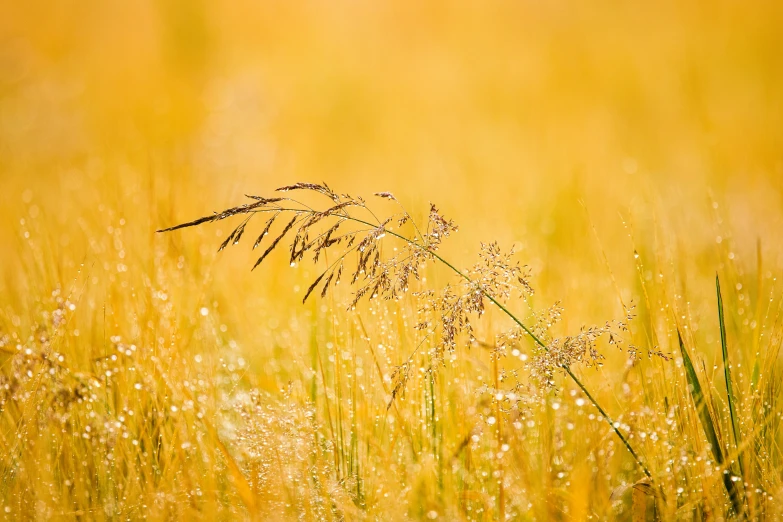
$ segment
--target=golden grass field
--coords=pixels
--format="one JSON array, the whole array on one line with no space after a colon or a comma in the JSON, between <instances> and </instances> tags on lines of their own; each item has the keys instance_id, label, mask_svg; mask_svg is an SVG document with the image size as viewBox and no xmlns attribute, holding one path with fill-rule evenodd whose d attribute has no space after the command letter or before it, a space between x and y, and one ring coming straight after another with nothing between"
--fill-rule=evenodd
<instances>
[{"instance_id":1,"label":"golden grass field","mask_svg":"<svg viewBox=\"0 0 783 522\"><path fill-rule=\"evenodd\" d=\"M205 2L197 0L75 2L0 2L0 517L5 520L775 520L783 516L781 363L783 276L783 4L774 1L624 2ZM397 299L364 299L351 311L348 306L367 272L301 304L306 290L334 257L289 262L289 237L256 270L252 243L264 225L253 219L241 243L216 252L241 217L156 235L155 231L264 197L293 182L325 182L336 191L362 197L384 216L398 208L373 193L389 191L425 227L431 203L460 226L437 252L463 273L477 262L481 244L494 242L528 268L535 293L502 301L507 310L541 338L545 349L526 334L510 341L514 320L486 299L484 314L469 313L473 335L462 329L444 349L443 309L418 310L425 300L472 285L423 252L420 279ZM627 330L601 336L584 352L557 351L630 314ZM390 233L383 238L382 259L407 244ZM309 191L294 192L323 211L332 203ZM721 282L725 339L722 343L715 275ZM404 236L416 233L410 224L392 229ZM423 317L433 321L430 330L414 328ZM584 384L587 396L562 365Z\"/></svg>"}]
</instances>

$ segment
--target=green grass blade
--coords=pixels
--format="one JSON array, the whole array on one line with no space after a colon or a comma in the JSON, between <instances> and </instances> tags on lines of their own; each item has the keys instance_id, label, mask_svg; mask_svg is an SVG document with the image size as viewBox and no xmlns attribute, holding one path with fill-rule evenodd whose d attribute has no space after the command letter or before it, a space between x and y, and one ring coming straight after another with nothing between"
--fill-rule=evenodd
<instances>
[{"instance_id":1,"label":"green grass blade","mask_svg":"<svg viewBox=\"0 0 783 522\"><path fill-rule=\"evenodd\" d=\"M722 447L718 438L717 431L714 422L706 404L705 396L692 361L682 339L678 329L678 339L690 392L696 408L703 429L711 448L714 457L719 466L724 464L724 457ZM740 513L742 510L742 504L735 484L731 479L730 474L723 474L723 482L729 496L735 512Z\"/></svg>"},{"instance_id":2,"label":"green grass blade","mask_svg":"<svg viewBox=\"0 0 783 522\"><path fill-rule=\"evenodd\" d=\"M731 376L730 363L728 351L725 325L723 300L720 285L719 278L716 274L716 285L720 332L726 389L729 408L732 431L734 439L735 447L739 447L741 438L737 421L737 416L735 406L735 397L733 389L733 384ZM741 457L737 456L740 468L740 473L744 478L744 472Z\"/></svg>"},{"instance_id":3,"label":"green grass blade","mask_svg":"<svg viewBox=\"0 0 783 522\"><path fill-rule=\"evenodd\" d=\"M723 463L723 456L722 447L718 439L716 428L706 404L704 393L699 380L697 376L695 368L678 330L679 344L683 359L683 364L686 371L686 375L690 391L700 420L706 436L711 446L712 453L719 464Z\"/></svg>"}]
</instances>

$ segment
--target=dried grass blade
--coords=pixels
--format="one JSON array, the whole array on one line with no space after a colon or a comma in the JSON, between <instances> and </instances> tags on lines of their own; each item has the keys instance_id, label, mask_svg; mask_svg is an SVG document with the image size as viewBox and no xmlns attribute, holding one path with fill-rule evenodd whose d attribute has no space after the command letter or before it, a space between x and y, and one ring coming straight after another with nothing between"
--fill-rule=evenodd
<instances>
[{"instance_id":1,"label":"dried grass blade","mask_svg":"<svg viewBox=\"0 0 783 522\"><path fill-rule=\"evenodd\" d=\"M216 429L206 419L202 419L210 437L219 450L226 463L230 476L240 498L248 509L251 515L252 519L256 519L258 512L258 508L255 496L251 487L236 461L226 447L219 437Z\"/></svg>"},{"instance_id":2,"label":"dried grass blade","mask_svg":"<svg viewBox=\"0 0 783 522\"><path fill-rule=\"evenodd\" d=\"M647 499L648 495L644 487L632 487L632 522L645 522L647 519Z\"/></svg>"}]
</instances>

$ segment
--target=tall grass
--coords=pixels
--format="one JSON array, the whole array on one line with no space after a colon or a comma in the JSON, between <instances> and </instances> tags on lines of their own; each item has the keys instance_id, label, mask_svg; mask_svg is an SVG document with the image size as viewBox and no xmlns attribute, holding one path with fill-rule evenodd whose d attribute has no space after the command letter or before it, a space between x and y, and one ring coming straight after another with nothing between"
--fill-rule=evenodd
<instances>
[{"instance_id":1,"label":"tall grass","mask_svg":"<svg viewBox=\"0 0 783 522\"><path fill-rule=\"evenodd\" d=\"M781 120L783 3L658 3L648 6L611 2L459 2L329 3L156 1L82 3L27 1L0 4L0 520L604 520L781 519L781 285ZM354 248L370 234L363 259L349 253L336 286L346 236L311 263L318 236L342 216L335 208L295 242L297 221L252 273L250 269L295 217L289 210L271 222L238 211L186 231L155 235L157 230L242 200L242 190L265 191L313 175L355 195L388 188L411 211L402 225L400 206L386 194L343 209L361 221L345 221L328 239L355 232ZM305 190L280 192L321 211L338 204L331 195ZM395 282L407 265L409 289L387 300L383 268ZM450 234L434 251L429 229L428 222Z\"/></svg>"},{"instance_id":2,"label":"tall grass","mask_svg":"<svg viewBox=\"0 0 783 522\"><path fill-rule=\"evenodd\" d=\"M90 293L94 267L82 266L70 283L60 285L45 263L28 283L57 288L25 315L6 313L3 325L3 505L9 518L205 517L353 519L367 517L477 520L606 516L681 518L715 516L760 518L778 515L775 492L779 490L779 395L780 299L775 289L755 289L759 334L742 337L730 321L743 320L725 301L719 285L715 328L722 371L710 372L695 342L701 334L682 299L667 300L664 285L639 279L644 299L620 320L568 334L555 333L566 314L559 305L537 307L529 271L495 244L484 244L477 264L447 261L441 243L457 229L433 207L419 224L386 192L379 203L394 219L383 217L362 199L337 194L324 185L285 186L327 197L325 210L317 210L318 201L252 197L249 203L189 224L236 219L238 225L214 244L217 249L240 243L246 233L261 254L307 271L306 257L323 266L291 296L292 321L280 334L259 339L248 352L229 336L219 306L196 293L198 272L189 272L185 259L158 256L155 281L125 265L122 224L105 239L115 250L116 294L101 307ZM293 216L255 230L249 216ZM627 361L624 372L607 373L601 365L619 356ZM608 380L629 402L615 401L603 390ZM24 256L42 256L48 246L31 242ZM741 278L730 263L722 268L728 280ZM158 252L177 236L167 234L154 248ZM677 353L665 344L667 330L677 341ZM747 361L753 361L752 371L731 371ZM276 249L287 250L287 261L274 256ZM746 303L747 294L737 293L733 302ZM258 310L257 321L270 315Z\"/></svg>"}]
</instances>

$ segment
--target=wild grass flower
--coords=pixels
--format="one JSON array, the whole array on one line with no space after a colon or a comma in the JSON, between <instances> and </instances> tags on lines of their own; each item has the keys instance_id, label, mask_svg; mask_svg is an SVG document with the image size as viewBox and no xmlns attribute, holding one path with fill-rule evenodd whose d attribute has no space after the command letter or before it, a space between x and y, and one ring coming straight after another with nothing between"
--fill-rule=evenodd
<instances>
[{"instance_id":1,"label":"wild grass flower","mask_svg":"<svg viewBox=\"0 0 783 522\"><path fill-rule=\"evenodd\" d=\"M375 196L398 204L398 211L381 219L363 198L335 192L325 183L297 183L277 189L281 193L300 191L315 193L330 200L328 206L315 207L292 197L267 198L254 195L247 195L253 202L158 231L167 232L239 216L244 218L222 243L219 250L240 241L249 222L258 215L270 216L252 248L260 246L278 216L287 215L288 221L253 265L254 270L290 233L289 248L291 266L309 256L315 264L327 252L332 259L305 291L303 302L321 285L320 295L324 297L332 286L339 284L344 270L349 273L354 292L349 308L354 308L361 300L398 299L409 292L412 279L420 280L427 263L441 263L454 272L457 281L439 289L426 288L418 292L420 321L415 327L431 335L437 332L436 341L430 352L431 364L428 372L436 372L437 366L445 364L445 355L453 352L462 344L468 347L476 342L473 320L483 315L488 300L516 323L512 329L498 336L494 357L503 356L508 345L521 345L522 338L531 338L535 342L530 370L534 378L546 385L553 385L555 372L563 372L573 379L599 411L649 478L651 474L616 424L590 394L572 371L572 367L600 365L603 357L597 347L599 339L606 337L612 345L624 344L623 335L632 316L629 311L626 321L584 328L575 335L556 338L548 336L549 329L561 314L558 306L550 309L544 320L538 320L531 329L505 306L514 295L523 299L533 294L529 269L515 260L513 249L503 252L496 242L481 244L478 262L465 272L460 270L438 254L443 241L459 229L453 221L446 218L431 203L425 226L419 226L391 193L379 192ZM392 371L392 401L403 392L411 370L411 356ZM384 247L391 238L401 243L402 248ZM633 358L637 355L638 349L629 343L628 352Z\"/></svg>"}]
</instances>

